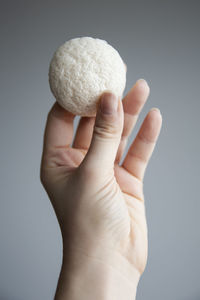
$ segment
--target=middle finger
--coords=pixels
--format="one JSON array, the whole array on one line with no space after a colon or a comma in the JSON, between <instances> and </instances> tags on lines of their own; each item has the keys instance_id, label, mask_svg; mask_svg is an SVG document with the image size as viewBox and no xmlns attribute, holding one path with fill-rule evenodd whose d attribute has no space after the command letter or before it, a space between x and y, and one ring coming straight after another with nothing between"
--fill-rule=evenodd
<instances>
[{"instance_id":1,"label":"middle finger","mask_svg":"<svg viewBox=\"0 0 200 300\"><path fill-rule=\"evenodd\" d=\"M128 138L132 131L135 125L139 115L149 95L150 89L147 83L144 79L139 79L133 86L128 93L124 98L122 102L123 103L124 115L124 125L120 143L118 149L115 162L118 163L120 162L122 156L126 146Z\"/></svg>"}]
</instances>

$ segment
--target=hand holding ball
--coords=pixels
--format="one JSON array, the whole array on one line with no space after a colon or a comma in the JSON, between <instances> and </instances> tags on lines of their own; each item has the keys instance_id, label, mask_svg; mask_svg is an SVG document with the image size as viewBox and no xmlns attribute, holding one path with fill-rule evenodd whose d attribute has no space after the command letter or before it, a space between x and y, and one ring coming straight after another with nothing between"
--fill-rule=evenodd
<instances>
[{"instance_id":1,"label":"hand holding ball","mask_svg":"<svg viewBox=\"0 0 200 300\"><path fill-rule=\"evenodd\" d=\"M124 63L119 54L114 48L105 41L100 39L96 39L89 37L83 37L79 38L75 38L68 41L58 48L51 61L49 71L49 83L52 92L59 104L64 108L75 115L88 116L96 116L97 101L103 92L109 91L121 98L126 84L126 69Z\"/></svg>"}]
</instances>

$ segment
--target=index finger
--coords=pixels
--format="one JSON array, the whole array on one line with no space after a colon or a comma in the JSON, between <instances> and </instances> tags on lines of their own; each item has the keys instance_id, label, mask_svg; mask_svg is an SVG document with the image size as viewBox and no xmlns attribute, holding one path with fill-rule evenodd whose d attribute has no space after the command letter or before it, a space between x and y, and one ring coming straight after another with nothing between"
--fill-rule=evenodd
<instances>
[{"instance_id":1,"label":"index finger","mask_svg":"<svg viewBox=\"0 0 200 300\"><path fill-rule=\"evenodd\" d=\"M45 130L44 137L44 151L47 151L48 149L57 148L70 147L73 137L73 122L75 115L62 108L56 101L48 114Z\"/></svg>"}]
</instances>

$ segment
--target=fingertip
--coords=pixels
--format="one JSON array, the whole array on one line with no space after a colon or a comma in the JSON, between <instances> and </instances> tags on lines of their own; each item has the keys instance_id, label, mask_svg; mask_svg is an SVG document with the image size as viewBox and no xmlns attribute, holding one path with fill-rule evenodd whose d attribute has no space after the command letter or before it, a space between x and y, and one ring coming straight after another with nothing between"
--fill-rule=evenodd
<instances>
[{"instance_id":1,"label":"fingertip","mask_svg":"<svg viewBox=\"0 0 200 300\"><path fill-rule=\"evenodd\" d=\"M151 108L149 112L150 116L150 117L156 119L154 118L161 120L162 122L162 116L159 108L155 107Z\"/></svg>"},{"instance_id":2,"label":"fingertip","mask_svg":"<svg viewBox=\"0 0 200 300\"><path fill-rule=\"evenodd\" d=\"M117 96L113 93L109 92L105 92L101 97L100 104L100 110L101 114L106 115L112 115L116 113L118 108L118 101Z\"/></svg>"},{"instance_id":3,"label":"fingertip","mask_svg":"<svg viewBox=\"0 0 200 300\"><path fill-rule=\"evenodd\" d=\"M149 110L151 111L156 111L160 113L160 109L156 107L154 107Z\"/></svg>"},{"instance_id":4,"label":"fingertip","mask_svg":"<svg viewBox=\"0 0 200 300\"><path fill-rule=\"evenodd\" d=\"M130 96L131 98L134 97L134 101L138 103L139 108L144 105L147 100L150 93L150 88L146 80L141 78L142 79L138 79L135 84L134 84L130 90L127 95L128 99ZM137 111L138 107L136 110ZM136 103L135 104L136 106Z\"/></svg>"},{"instance_id":5,"label":"fingertip","mask_svg":"<svg viewBox=\"0 0 200 300\"><path fill-rule=\"evenodd\" d=\"M159 109L155 108L154 108L150 110L146 116L141 128L139 132L139 136L143 138L142 139L147 141L150 143L155 143L159 135L162 123L162 118Z\"/></svg>"},{"instance_id":6,"label":"fingertip","mask_svg":"<svg viewBox=\"0 0 200 300\"><path fill-rule=\"evenodd\" d=\"M48 118L55 117L59 119L72 119L76 116L74 114L68 111L64 108L56 101L53 105L48 114Z\"/></svg>"},{"instance_id":7,"label":"fingertip","mask_svg":"<svg viewBox=\"0 0 200 300\"><path fill-rule=\"evenodd\" d=\"M118 96L112 92L108 91L105 91L101 96L98 105L98 109L97 109L101 115L110 116L115 116L121 114L122 114L123 108L122 102L120 96Z\"/></svg>"},{"instance_id":8,"label":"fingertip","mask_svg":"<svg viewBox=\"0 0 200 300\"><path fill-rule=\"evenodd\" d=\"M142 78L141 78L137 80L135 85L137 85L137 87L143 90L144 89L145 89L149 92L150 92L150 88L146 80Z\"/></svg>"}]
</instances>

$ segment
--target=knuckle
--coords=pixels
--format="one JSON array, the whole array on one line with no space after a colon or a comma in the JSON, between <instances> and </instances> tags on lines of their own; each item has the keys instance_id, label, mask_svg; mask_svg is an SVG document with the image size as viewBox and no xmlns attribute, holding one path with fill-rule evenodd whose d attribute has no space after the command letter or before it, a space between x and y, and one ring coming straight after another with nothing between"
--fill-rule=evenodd
<instances>
[{"instance_id":1,"label":"knuckle","mask_svg":"<svg viewBox=\"0 0 200 300\"><path fill-rule=\"evenodd\" d=\"M103 123L94 126L94 134L98 135L99 137L106 138L118 138L120 135L121 134L119 126L116 124L111 124Z\"/></svg>"}]
</instances>

